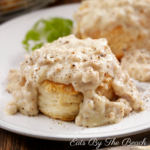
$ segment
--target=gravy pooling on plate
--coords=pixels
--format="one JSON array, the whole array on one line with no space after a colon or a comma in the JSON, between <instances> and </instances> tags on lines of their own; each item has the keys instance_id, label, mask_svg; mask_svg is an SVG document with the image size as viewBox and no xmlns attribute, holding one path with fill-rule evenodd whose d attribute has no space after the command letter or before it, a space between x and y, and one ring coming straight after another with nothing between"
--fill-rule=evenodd
<instances>
[{"instance_id":1,"label":"gravy pooling on plate","mask_svg":"<svg viewBox=\"0 0 150 150\"><path fill-rule=\"evenodd\" d=\"M13 95L13 100L8 103L5 109L8 114L14 114L18 111L24 115L31 116L37 115L39 111L37 102L39 94L38 90L41 83L46 80L67 85L71 84L75 90L82 93L85 99L80 103L79 112L75 119L76 126L87 126L91 127L98 126L120 122L124 116L128 115L132 110L139 111L143 110L143 103L140 98L139 93L134 84L131 80L127 72L122 71L118 61L108 46L106 39L100 39L94 40L89 38L84 40L80 40L74 37L74 34L66 37L60 38L52 43L48 43L40 49L38 49L31 53L31 55L26 55L24 61L20 65L20 71L16 70L11 70L8 75L9 83L7 88ZM107 92L109 87L115 94L113 99L106 95L106 90ZM103 88L99 90L97 89L103 87Z\"/></svg>"}]
</instances>

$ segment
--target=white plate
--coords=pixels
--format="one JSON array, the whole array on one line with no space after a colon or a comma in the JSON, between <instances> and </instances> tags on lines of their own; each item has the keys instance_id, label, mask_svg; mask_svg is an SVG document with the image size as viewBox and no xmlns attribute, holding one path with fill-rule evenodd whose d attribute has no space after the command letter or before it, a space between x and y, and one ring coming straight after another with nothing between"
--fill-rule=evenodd
<instances>
[{"instance_id":1,"label":"white plate","mask_svg":"<svg viewBox=\"0 0 150 150\"><path fill-rule=\"evenodd\" d=\"M78 3L73 5L66 5L54 8L43 10L28 14L18 18L5 23L0 26L0 86L0 127L10 131L24 135L40 138L66 141L70 141L74 138L88 140L92 138L103 139L110 137L121 137L138 133L149 130L150 128L150 113L149 108L142 112L138 113L133 112L129 117L124 118L124 120L118 124L102 126L103 127L88 128L78 127L73 123L65 122L54 120L48 117L41 114L35 117L30 117L24 116L19 113L13 116L6 116L3 111L5 106L6 102L12 99L12 95L6 92L5 90L7 83L7 74L10 69L15 68L19 68L19 63L24 60L25 51L22 46L21 42L24 37L25 33L31 28L36 21L42 18L55 17L63 17L72 19L72 15L74 11L79 7ZM150 88L149 84L140 83L136 82L141 91L145 88L146 90L142 95L142 97L150 92ZM150 108L150 95L149 98L144 98L147 104Z\"/></svg>"}]
</instances>

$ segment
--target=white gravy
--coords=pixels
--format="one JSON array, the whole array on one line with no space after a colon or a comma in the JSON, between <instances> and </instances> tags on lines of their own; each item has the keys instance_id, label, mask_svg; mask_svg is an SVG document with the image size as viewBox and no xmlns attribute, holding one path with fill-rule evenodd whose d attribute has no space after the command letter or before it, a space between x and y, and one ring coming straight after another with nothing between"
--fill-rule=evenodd
<instances>
[{"instance_id":1,"label":"white gravy","mask_svg":"<svg viewBox=\"0 0 150 150\"><path fill-rule=\"evenodd\" d=\"M135 86L129 77L128 73L122 71L118 61L112 53L109 47L108 47L106 39L100 39L94 40L89 38L84 40L80 40L76 38L72 35L66 37L60 38L52 43L47 44L40 49L35 50L31 55L26 55L24 61L20 65L20 71L15 70L11 70L8 77L10 83L7 88L13 95L13 100L8 103L5 109L7 113L12 115L18 111L24 115L31 116L37 115L39 111L37 103L38 97L38 88L41 82L45 80L52 81L56 83L62 83L67 85L71 83L76 91L83 93L84 97L84 101L80 105L80 109L78 114L75 120L76 125L81 126L90 126L88 127L98 126L120 122L124 116L129 114L133 110L138 111L143 110L143 103L140 98L139 93ZM99 96L95 91L98 86L101 85L106 75L108 75L113 79L111 80L113 89L118 98L116 101L111 101L104 96Z\"/></svg>"}]
</instances>

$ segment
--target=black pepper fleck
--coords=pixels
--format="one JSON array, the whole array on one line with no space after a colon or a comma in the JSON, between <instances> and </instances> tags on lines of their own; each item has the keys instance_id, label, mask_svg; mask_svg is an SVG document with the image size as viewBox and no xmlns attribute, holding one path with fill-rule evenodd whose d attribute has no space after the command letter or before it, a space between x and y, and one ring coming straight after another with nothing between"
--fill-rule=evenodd
<instances>
[{"instance_id":1,"label":"black pepper fleck","mask_svg":"<svg viewBox=\"0 0 150 150\"><path fill-rule=\"evenodd\" d=\"M71 65L74 67L75 65L76 64Z\"/></svg>"}]
</instances>

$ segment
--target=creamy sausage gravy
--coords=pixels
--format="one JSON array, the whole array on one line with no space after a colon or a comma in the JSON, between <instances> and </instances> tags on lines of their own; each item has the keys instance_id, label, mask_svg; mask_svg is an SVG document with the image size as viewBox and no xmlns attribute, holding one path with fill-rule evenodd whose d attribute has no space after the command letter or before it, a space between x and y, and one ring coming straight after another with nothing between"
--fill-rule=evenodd
<instances>
[{"instance_id":1,"label":"creamy sausage gravy","mask_svg":"<svg viewBox=\"0 0 150 150\"><path fill-rule=\"evenodd\" d=\"M30 116L37 115L39 111L37 103L38 99L38 88L41 82L45 80L52 81L56 83L62 83L67 85L71 83L76 91L83 93L85 99L80 104L80 108L79 113L76 118L75 122L77 126L90 126L88 127L98 126L120 122L124 116L128 115L132 110L139 111L143 110L143 103L140 98L139 93L135 86L131 80L127 72L122 71L118 61L112 53L109 47L108 47L106 39L100 39L94 40L89 38L84 40L80 40L74 37L74 34L67 37L60 38L52 43L48 43L40 49L35 50L31 55L26 55L24 61L20 65L20 71L16 70L10 70L8 77L10 83L7 88L13 95L13 100L8 103L5 110L9 114L14 114L18 111L25 115ZM96 90L99 85L103 85L103 80L107 77L105 76L109 76L112 88L117 96L117 98L111 101L104 96L105 91L103 95L99 95Z\"/></svg>"},{"instance_id":2,"label":"creamy sausage gravy","mask_svg":"<svg viewBox=\"0 0 150 150\"><path fill-rule=\"evenodd\" d=\"M150 81L150 50L148 49L149 50L142 48L144 49L140 49L132 50L130 51L125 53L125 55L122 59L121 61L121 65L122 69L128 71L128 72L130 75L132 77L137 80L139 80L145 82L145 81L148 82Z\"/></svg>"}]
</instances>

